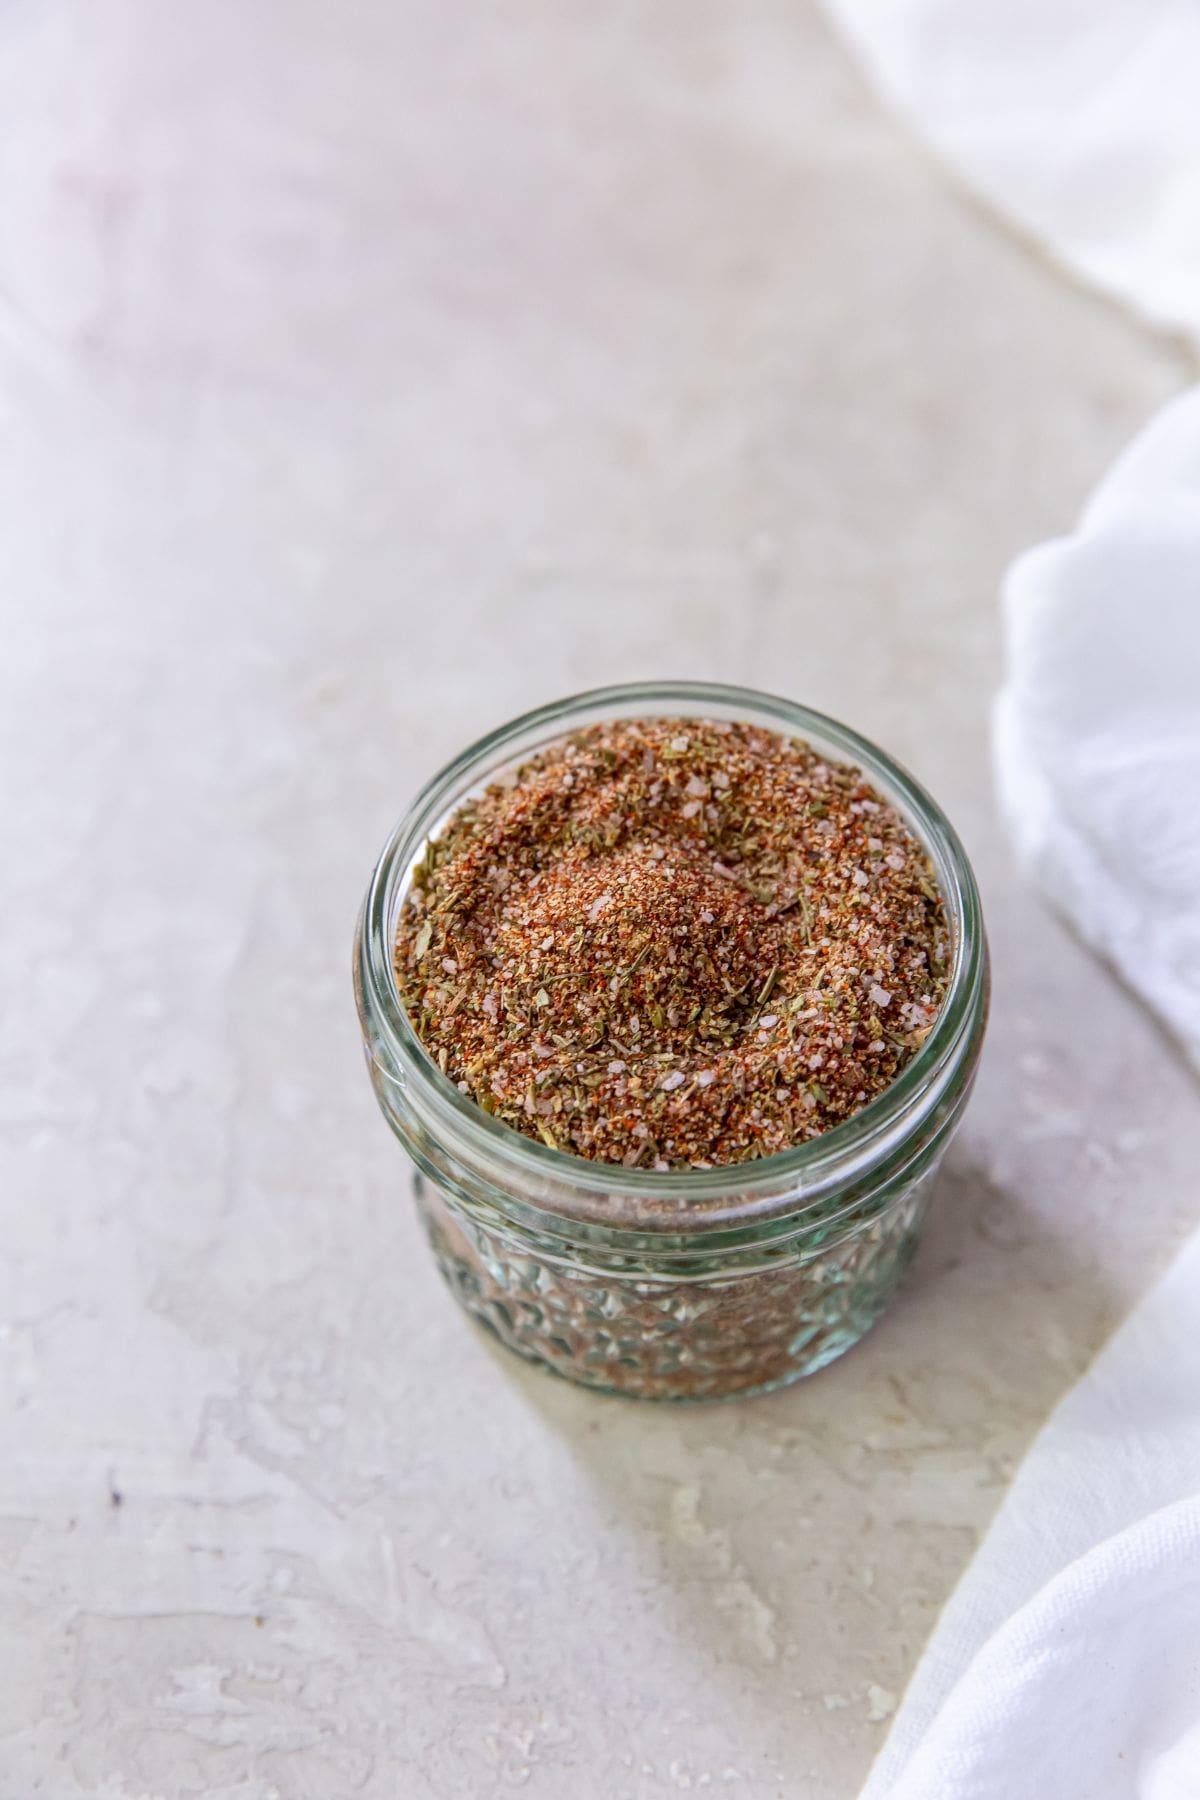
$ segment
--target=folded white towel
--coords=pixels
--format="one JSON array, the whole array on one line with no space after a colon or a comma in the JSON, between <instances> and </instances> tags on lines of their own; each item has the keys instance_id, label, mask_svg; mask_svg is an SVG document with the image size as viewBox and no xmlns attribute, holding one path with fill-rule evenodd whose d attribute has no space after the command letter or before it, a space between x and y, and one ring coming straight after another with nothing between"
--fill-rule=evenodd
<instances>
[{"instance_id":1,"label":"folded white towel","mask_svg":"<svg viewBox=\"0 0 1200 1800\"><path fill-rule=\"evenodd\" d=\"M985 197L1072 270L1126 301L1150 320L1200 337L1200 7L1195 0L823 0L828 13L845 32L877 84L922 135Z\"/></svg>"},{"instance_id":2,"label":"folded white towel","mask_svg":"<svg viewBox=\"0 0 1200 1800\"><path fill-rule=\"evenodd\" d=\"M1099 485L1074 535L1028 552L1009 571L1005 594L1009 678L997 706L996 765L1001 798L1019 852L1030 870L1092 945L1108 957L1172 1027L1200 1068L1200 387L1164 408Z\"/></svg>"}]
</instances>

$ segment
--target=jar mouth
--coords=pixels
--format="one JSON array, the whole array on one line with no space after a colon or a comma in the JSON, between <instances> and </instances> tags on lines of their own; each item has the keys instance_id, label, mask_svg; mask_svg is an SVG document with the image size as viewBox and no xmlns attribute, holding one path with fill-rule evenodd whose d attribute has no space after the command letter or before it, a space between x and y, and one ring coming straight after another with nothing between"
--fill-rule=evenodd
<instances>
[{"instance_id":1,"label":"jar mouth","mask_svg":"<svg viewBox=\"0 0 1200 1800\"><path fill-rule=\"evenodd\" d=\"M499 1197L518 1196L523 1210L607 1226L693 1231L799 1213L883 1163L943 1107L977 1046L986 998L988 956L976 881L958 836L926 790L872 742L826 715L779 697L724 684L666 681L618 685L583 692L526 713L470 744L425 785L394 829L377 863L364 904L356 950L356 992L367 1048L384 1080L401 1088L429 1139L445 1144ZM947 990L929 1035L892 1082L850 1119L801 1144L752 1161L702 1169L642 1170L578 1157L533 1140L491 1117L444 1074L418 1037L401 1000L392 962L397 913L424 846L465 797L538 748L589 724L620 717L743 720L803 738L821 752L860 768L902 814L933 862L953 939Z\"/></svg>"}]
</instances>

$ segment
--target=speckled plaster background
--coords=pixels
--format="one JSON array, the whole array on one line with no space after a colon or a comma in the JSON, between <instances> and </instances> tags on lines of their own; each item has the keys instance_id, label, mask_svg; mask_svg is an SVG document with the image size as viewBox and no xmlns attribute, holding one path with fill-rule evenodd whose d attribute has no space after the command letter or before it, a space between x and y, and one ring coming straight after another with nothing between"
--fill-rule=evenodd
<instances>
[{"instance_id":1,"label":"speckled plaster background","mask_svg":"<svg viewBox=\"0 0 1200 1800\"><path fill-rule=\"evenodd\" d=\"M0 1795L5 1800L494 1800L653 1800L683 1792L750 1800L852 1797L930 1629L1035 1428L1195 1219L1200 1127L1186 1073L1143 1014L1017 883L992 810L986 714L999 673L995 585L1010 554L1065 525L1114 451L1188 373L1180 354L1064 284L964 204L877 107L807 0L341 4L15 3L0 13L0 565L2 1379L8 1430L0 1470ZM576 1392L504 1357L454 1312L419 1241L403 1167L362 1076L348 980L352 921L377 848L413 788L470 735L569 688L650 674L714 675L779 690L842 715L903 757L947 804L978 863L995 949L995 1021L979 1091L909 1289L867 1344L809 1385L740 1407L663 1412Z\"/></svg>"}]
</instances>

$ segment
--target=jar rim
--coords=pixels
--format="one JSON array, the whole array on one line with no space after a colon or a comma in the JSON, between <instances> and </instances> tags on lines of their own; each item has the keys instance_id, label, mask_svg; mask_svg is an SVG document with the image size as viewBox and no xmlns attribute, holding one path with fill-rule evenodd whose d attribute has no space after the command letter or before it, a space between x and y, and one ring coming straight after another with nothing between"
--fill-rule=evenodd
<instances>
[{"instance_id":1,"label":"jar rim","mask_svg":"<svg viewBox=\"0 0 1200 1800\"><path fill-rule=\"evenodd\" d=\"M903 767L870 740L828 716L784 698L725 684L691 681L648 681L587 690L526 712L468 745L425 784L397 823L378 859L363 907L356 949L356 992L367 1046L386 1079L399 1083L419 1107L426 1132L448 1143L498 1197L515 1193L523 1210L618 1229L624 1226L688 1232L801 1214L892 1155L938 1108L976 1044L987 988L987 950L975 876L957 834L931 796ZM403 1005L394 973L392 940L396 910L422 848L465 798L523 754L606 717L744 718L810 741L862 770L900 809L934 862L954 941L947 991L929 1035L892 1082L852 1117L801 1144L754 1160L704 1169L643 1170L579 1157L527 1137L492 1117L444 1074L419 1038Z\"/></svg>"}]
</instances>

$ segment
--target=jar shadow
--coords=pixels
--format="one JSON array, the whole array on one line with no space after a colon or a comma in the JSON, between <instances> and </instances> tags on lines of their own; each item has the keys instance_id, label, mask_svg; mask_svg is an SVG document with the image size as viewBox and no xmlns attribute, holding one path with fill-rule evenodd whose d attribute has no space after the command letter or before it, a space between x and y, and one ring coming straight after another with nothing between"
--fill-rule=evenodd
<instances>
[{"instance_id":1,"label":"jar shadow","mask_svg":"<svg viewBox=\"0 0 1200 1800\"><path fill-rule=\"evenodd\" d=\"M496 1348L543 1419L568 1441L596 1487L598 1504L614 1532L633 1535L646 1570L645 1604L668 1623L676 1652L695 1662L694 1679L709 1693L716 1679L736 1692L739 1729L797 1704L816 1719L821 1733L862 1732L867 1760L949 1593L973 1554L1030 1440L1115 1325L1121 1304L1069 1231L996 1184L961 1142L948 1154L915 1263L893 1307L859 1345L818 1374L759 1398L679 1405L602 1396L522 1364ZM1073 1328L1063 1331L1054 1297L1070 1286Z\"/></svg>"}]
</instances>

